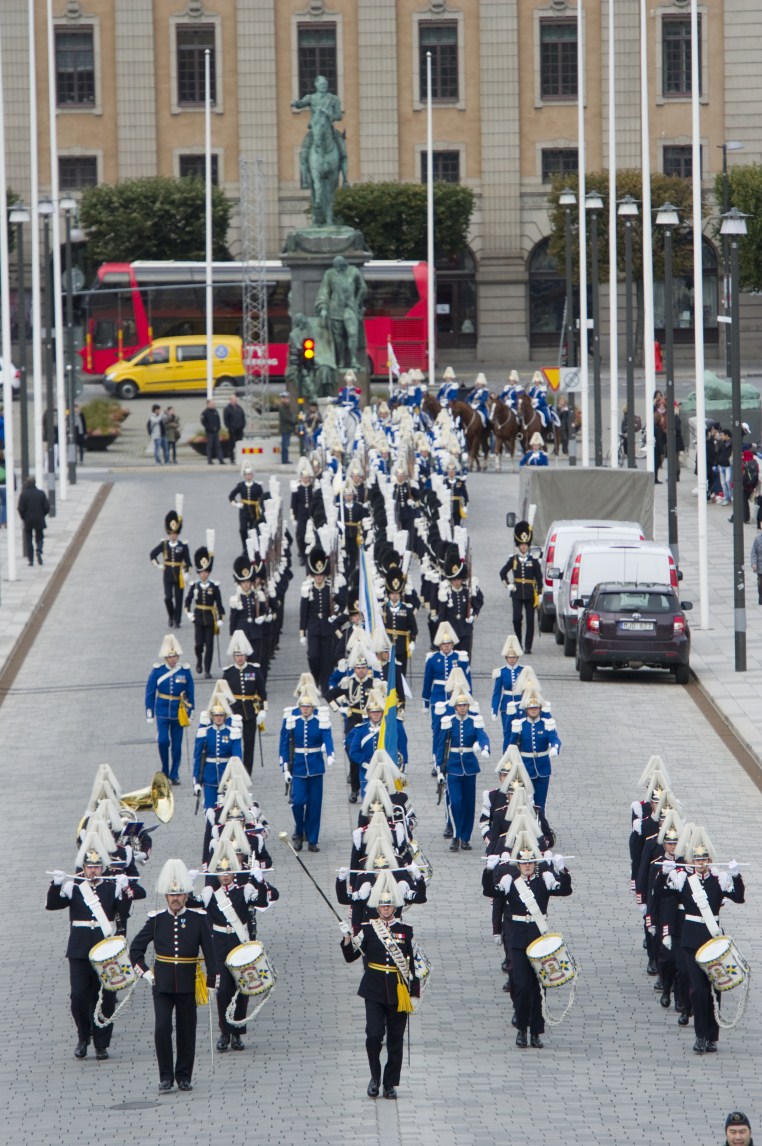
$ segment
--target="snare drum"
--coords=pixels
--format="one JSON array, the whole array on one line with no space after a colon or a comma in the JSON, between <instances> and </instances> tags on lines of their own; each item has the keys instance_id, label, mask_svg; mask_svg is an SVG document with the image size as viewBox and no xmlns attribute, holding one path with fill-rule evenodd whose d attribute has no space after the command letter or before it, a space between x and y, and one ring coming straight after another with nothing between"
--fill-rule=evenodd
<instances>
[{"instance_id":1,"label":"snare drum","mask_svg":"<svg viewBox=\"0 0 762 1146\"><path fill-rule=\"evenodd\" d=\"M525 951L542 987L555 988L572 981L577 976L577 967L571 952L567 949L562 936L556 933L547 933L532 941Z\"/></svg>"},{"instance_id":2,"label":"snare drum","mask_svg":"<svg viewBox=\"0 0 762 1146\"><path fill-rule=\"evenodd\" d=\"M720 992L729 991L741 985L750 973L749 966L730 937L725 935L720 935L704 943L695 953L696 962L706 974L715 990Z\"/></svg>"},{"instance_id":3,"label":"snare drum","mask_svg":"<svg viewBox=\"0 0 762 1146\"><path fill-rule=\"evenodd\" d=\"M410 841L412 861L419 867L425 883L428 886L433 874L433 867L431 863L421 850L419 844L414 840Z\"/></svg>"},{"instance_id":4,"label":"snare drum","mask_svg":"<svg viewBox=\"0 0 762 1146\"><path fill-rule=\"evenodd\" d=\"M117 992L129 987L136 982L136 976L129 958L126 938L119 935L103 939L94 945L89 952L89 959L93 968L98 975L102 986L109 991Z\"/></svg>"},{"instance_id":5,"label":"snare drum","mask_svg":"<svg viewBox=\"0 0 762 1146\"><path fill-rule=\"evenodd\" d=\"M234 947L227 956L225 962L228 969L236 982L237 988L242 994L249 996L258 996L270 991L275 984L275 973L269 961L263 945L257 941L250 941Z\"/></svg>"}]
</instances>

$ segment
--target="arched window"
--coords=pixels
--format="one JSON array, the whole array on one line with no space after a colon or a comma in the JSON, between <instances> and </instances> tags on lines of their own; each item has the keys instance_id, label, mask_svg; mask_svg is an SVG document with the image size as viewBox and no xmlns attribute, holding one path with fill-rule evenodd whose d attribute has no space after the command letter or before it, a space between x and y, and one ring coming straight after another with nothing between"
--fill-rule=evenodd
<instances>
[{"instance_id":1,"label":"arched window","mask_svg":"<svg viewBox=\"0 0 762 1146\"><path fill-rule=\"evenodd\" d=\"M528 259L529 329L530 355L534 348L551 347L558 349L563 331L566 296L565 276L549 252L549 241L546 237L535 246Z\"/></svg>"}]
</instances>

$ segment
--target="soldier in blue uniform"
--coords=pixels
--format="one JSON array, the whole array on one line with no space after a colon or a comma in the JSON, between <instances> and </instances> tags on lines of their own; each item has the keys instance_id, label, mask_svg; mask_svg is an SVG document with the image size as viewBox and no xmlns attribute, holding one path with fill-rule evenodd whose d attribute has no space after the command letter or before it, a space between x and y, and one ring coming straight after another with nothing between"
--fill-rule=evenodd
<instances>
[{"instance_id":1,"label":"soldier in blue uniform","mask_svg":"<svg viewBox=\"0 0 762 1146\"><path fill-rule=\"evenodd\" d=\"M295 828L292 840L295 850L301 850L306 836L309 852L317 852L321 818L323 785L326 764L330 767L334 762L334 748L328 710L322 707L316 711L317 699L311 691L305 690L299 698L299 712L296 716L291 708L286 709L281 730L279 750L280 765L287 782L291 782L291 797Z\"/></svg>"},{"instance_id":2,"label":"soldier in blue uniform","mask_svg":"<svg viewBox=\"0 0 762 1146\"><path fill-rule=\"evenodd\" d=\"M519 662L522 652L521 643L515 635L511 634L507 638L501 651L506 663L503 668L494 670L492 674L494 684L491 705L492 721L500 717L503 734L502 750L505 751L510 741L511 725L521 698L521 691L518 685L518 680L523 670Z\"/></svg>"},{"instance_id":3,"label":"soldier in blue uniform","mask_svg":"<svg viewBox=\"0 0 762 1146\"><path fill-rule=\"evenodd\" d=\"M196 659L196 672L200 675L203 670L206 679L211 679L211 667L214 649L214 640L225 612L222 602L219 583L209 578L213 567L213 554L206 545L197 549L194 555L194 565L200 580L191 583L185 602L185 609L189 619L194 625L194 640Z\"/></svg>"},{"instance_id":4,"label":"soldier in blue uniform","mask_svg":"<svg viewBox=\"0 0 762 1146\"><path fill-rule=\"evenodd\" d=\"M159 1092L170 1092L176 1080L180 1091L191 1092L195 1050L197 1017L196 1002L196 978L202 956L205 963L207 985L213 989L218 980L214 948L205 910L186 907L193 883L189 873L181 860L171 859L166 862L157 882L157 893L166 897L167 909L149 913L147 921L130 946L130 958L138 975L151 975L155 1018L155 1045L160 1079ZM154 947L155 962L150 974L145 954L152 943ZM173 1012L176 1025L176 1056L173 1062L172 1029Z\"/></svg>"},{"instance_id":5,"label":"soldier in blue uniform","mask_svg":"<svg viewBox=\"0 0 762 1146\"><path fill-rule=\"evenodd\" d=\"M454 697L454 714L447 713L442 717L436 750L437 778L446 781L453 831L453 836L450 847L451 851L471 850L470 840L474 825L476 788L476 775L481 771L477 756L488 757L490 752L490 743L483 726L483 720L469 695L461 692Z\"/></svg>"},{"instance_id":6,"label":"soldier in blue uniform","mask_svg":"<svg viewBox=\"0 0 762 1146\"><path fill-rule=\"evenodd\" d=\"M437 393L437 399L442 406L446 407L450 401L456 401L459 390L459 385L452 367L448 366L445 370L443 376L443 382Z\"/></svg>"},{"instance_id":7,"label":"soldier in blue uniform","mask_svg":"<svg viewBox=\"0 0 762 1146\"><path fill-rule=\"evenodd\" d=\"M205 809L213 808L217 802L217 797L220 780L231 757L241 755L241 733L237 718L233 717L229 706L221 694L217 693L213 698L208 710L209 724L202 723L197 732L194 747L194 763L193 767L194 793L199 796L203 787Z\"/></svg>"},{"instance_id":8,"label":"soldier in blue uniform","mask_svg":"<svg viewBox=\"0 0 762 1146\"><path fill-rule=\"evenodd\" d=\"M530 449L524 453L519 462L520 467L545 467L549 466L549 460L544 447L545 445L544 440L539 432L535 432L531 437L529 443Z\"/></svg>"},{"instance_id":9,"label":"soldier in blue uniform","mask_svg":"<svg viewBox=\"0 0 762 1146\"><path fill-rule=\"evenodd\" d=\"M222 678L228 686L233 698L230 702L233 714L241 718L242 760L247 773L251 776L257 731L263 732L267 707L266 682L260 667L252 658L252 647L242 630L237 630L232 636L227 650L234 662L223 669Z\"/></svg>"},{"instance_id":10,"label":"soldier in blue uniform","mask_svg":"<svg viewBox=\"0 0 762 1146\"><path fill-rule=\"evenodd\" d=\"M157 723L157 740L162 770L175 786L180 784L179 773L184 728L188 726L195 702L194 683L189 664L179 664L179 658L182 654L182 648L171 633L164 637L159 653L165 663L155 663L148 678L145 693L146 719L149 725Z\"/></svg>"},{"instance_id":11,"label":"soldier in blue uniform","mask_svg":"<svg viewBox=\"0 0 762 1146\"><path fill-rule=\"evenodd\" d=\"M167 611L169 628L181 626L184 584L184 576L190 570L191 564L190 552L187 544L180 540L182 517L179 511L171 511L165 515L165 530L167 537L150 552L149 556L154 566L163 570L164 603ZM177 501L181 500L180 494Z\"/></svg>"},{"instance_id":12,"label":"soldier in blue uniform","mask_svg":"<svg viewBox=\"0 0 762 1146\"><path fill-rule=\"evenodd\" d=\"M360 793L361 784L358 765L349 752L348 743L349 735L356 726L362 723L365 717L367 700L375 682L373 673L369 666L366 654L362 646L352 649L347 666L348 670L326 694L326 699L335 711L341 711L344 722L345 745L350 761L350 803L356 803Z\"/></svg>"},{"instance_id":13,"label":"soldier in blue uniform","mask_svg":"<svg viewBox=\"0 0 762 1146\"><path fill-rule=\"evenodd\" d=\"M434 637L434 643L440 651L428 654L425 667L422 694L423 710L430 710L432 726L432 756L434 761L442 712L440 706L444 704L448 698L446 684L452 670L457 667L464 672L469 688L471 688L470 666L467 654L461 651L455 652L454 647L458 642L456 635L448 623L444 622L439 624Z\"/></svg>"},{"instance_id":14,"label":"soldier in blue uniform","mask_svg":"<svg viewBox=\"0 0 762 1146\"><path fill-rule=\"evenodd\" d=\"M525 714L520 713L512 720L510 742L517 745L534 788L534 803L544 814L552 768L551 759L559 754L561 742L556 729L555 719L542 713L542 699L537 693L525 697Z\"/></svg>"},{"instance_id":15,"label":"soldier in blue uniform","mask_svg":"<svg viewBox=\"0 0 762 1146\"><path fill-rule=\"evenodd\" d=\"M329 562L327 556L318 546L310 551L307 562L310 575L305 580L302 586L300 606L300 643L307 648L307 657L310 671L324 696L327 692L329 679L335 662L336 625L339 620L345 597L344 591L333 586L327 576Z\"/></svg>"}]
</instances>

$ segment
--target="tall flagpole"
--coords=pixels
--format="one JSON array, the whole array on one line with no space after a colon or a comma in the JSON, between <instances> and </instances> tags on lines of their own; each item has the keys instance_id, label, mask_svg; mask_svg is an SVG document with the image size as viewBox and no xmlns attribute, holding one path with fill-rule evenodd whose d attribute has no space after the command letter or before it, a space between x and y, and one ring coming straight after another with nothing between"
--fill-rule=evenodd
<instances>
[{"instance_id":1,"label":"tall flagpole","mask_svg":"<svg viewBox=\"0 0 762 1146\"><path fill-rule=\"evenodd\" d=\"M609 89L608 125L609 137L609 312L610 334L609 338L610 352L610 447L611 469L618 467L619 423L618 336L617 259L617 159L616 132L616 69L614 23L614 0L608 0L608 55Z\"/></svg>"},{"instance_id":2,"label":"tall flagpole","mask_svg":"<svg viewBox=\"0 0 762 1146\"><path fill-rule=\"evenodd\" d=\"M43 488L45 479L44 472L42 374L42 360L41 321L42 311L41 294L39 217L38 213L39 191L37 85L35 16L35 0L28 0L29 97L30 115L30 212L32 221L31 254L31 282L32 350L33 436L35 480L38 488Z\"/></svg>"},{"instance_id":3,"label":"tall flagpole","mask_svg":"<svg viewBox=\"0 0 762 1146\"><path fill-rule=\"evenodd\" d=\"M0 331L4 363L8 368L11 358L10 274L6 162L5 113L2 58L2 25L0 21ZM13 372L7 368L3 370L3 402L7 414L5 420L5 472L7 523L7 576L9 581L16 581L16 561L17 515L15 511L14 483L15 465L13 402ZM23 308L20 312L20 321L25 321Z\"/></svg>"},{"instance_id":4,"label":"tall flagpole","mask_svg":"<svg viewBox=\"0 0 762 1146\"><path fill-rule=\"evenodd\" d=\"M212 273L212 173L211 150L211 53L208 47L205 51L205 209L206 250L205 286L206 306L206 394L208 401L213 395L213 308Z\"/></svg>"},{"instance_id":5,"label":"tall flagpole","mask_svg":"<svg viewBox=\"0 0 762 1146\"><path fill-rule=\"evenodd\" d=\"M435 287L434 264L434 210L433 187L433 132L432 109L432 61L431 52L427 52L426 62L427 76L427 249L428 293L428 366L429 386L433 387L435 380Z\"/></svg>"},{"instance_id":6,"label":"tall flagpole","mask_svg":"<svg viewBox=\"0 0 762 1146\"><path fill-rule=\"evenodd\" d=\"M586 171L584 105L584 27L583 0L577 0L577 19L578 125L578 165L579 169L578 188L579 280L580 364L582 432L582 464L585 468L590 466L589 416L588 310L587 297L587 252L585 199L586 195Z\"/></svg>"},{"instance_id":7,"label":"tall flagpole","mask_svg":"<svg viewBox=\"0 0 762 1146\"><path fill-rule=\"evenodd\" d=\"M641 122L642 217L643 283L644 315L643 338L645 389L646 463L648 471L654 472L654 412L653 408L655 385L653 265L650 159L647 24L647 9L646 0L641 0L640 13Z\"/></svg>"},{"instance_id":8,"label":"tall flagpole","mask_svg":"<svg viewBox=\"0 0 762 1146\"><path fill-rule=\"evenodd\" d=\"M59 183L57 142L56 77L54 50L54 29L52 11L52 0L47 0L47 49L50 145L50 173L51 199L53 204L52 225L53 304L50 312L54 314L55 342L56 406L58 422L58 468L59 494L62 501L68 497L67 448L67 427L64 367L64 331L62 289L61 246L61 226L59 206ZM50 287L46 277L45 290Z\"/></svg>"},{"instance_id":9,"label":"tall flagpole","mask_svg":"<svg viewBox=\"0 0 762 1146\"><path fill-rule=\"evenodd\" d=\"M699 84L700 70L698 40L698 23L697 0L691 0L691 47L692 158L693 236L694 258L694 326L696 401L697 516L699 557L698 562L700 614L700 627L706 630L709 626L707 510L706 490L707 480L706 451L704 447L706 411L704 381L703 260L701 201L701 149Z\"/></svg>"}]
</instances>

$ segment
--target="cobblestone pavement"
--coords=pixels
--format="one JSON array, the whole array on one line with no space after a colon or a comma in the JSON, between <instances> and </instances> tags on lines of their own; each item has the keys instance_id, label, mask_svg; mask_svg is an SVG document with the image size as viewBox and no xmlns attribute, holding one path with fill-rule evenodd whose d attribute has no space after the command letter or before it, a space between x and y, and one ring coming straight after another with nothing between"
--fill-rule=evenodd
<instances>
[{"instance_id":1,"label":"cobblestone pavement","mask_svg":"<svg viewBox=\"0 0 762 1146\"><path fill-rule=\"evenodd\" d=\"M258 1142L488 1146L497 1139L518 1142L707 1144L719 1141L725 1113L737 1106L753 1115L760 1071L760 1001L753 991L742 1025L722 1035L719 1054L707 1060L691 1054L692 1031L678 1028L674 1011L663 1012L646 972L639 917L628 891L627 848L630 801L638 796L637 780L651 752L662 753L688 817L705 823L722 857L754 862L762 804L760 792L695 706L689 689L644 673L582 685L550 637L537 642L532 660L555 714L564 746L551 783L548 812L573 873L574 896L552 904L550 922L566 936L581 966L577 1004L562 1025L548 1030L543 1051L518 1051L490 927L488 902L480 895L480 853L449 853L430 775L428 721L415 701L409 706L410 776L422 847L435 866L429 903L408 915L433 964L432 984L420 1014L412 1022L411 1066L404 1066L398 1103L367 1100L362 1001L355 996L360 973L340 956L338 926L276 834L292 827L276 762L278 717L306 663L296 637L299 569L287 597L287 623L270 679L271 712L262 769L256 761L255 790L269 818L280 901L261 922L260 935L280 973L279 984L245 1039L246 1053L210 1056L207 1010L200 1009L194 1094L158 1098L150 994L141 984L116 1026L109 1062L74 1061L75 1032L68 1010L65 916L44 914L45 869L71 868L75 831L98 763L109 761L126 789L146 786L159 758L143 718L143 687L164 631L160 575L146 560L177 490L185 493L185 534L193 548L213 524L219 541L215 573L229 596L238 522L226 503L232 471L181 474L164 470L118 478L1 709L0 726L9 841L4 866L24 866L23 883L9 875L4 882L5 966L5 1034L0 1059L7 1142L89 1143L114 1135L138 1141L213 1143L248 1126ZM496 576L510 545L504 513L516 505L517 478L474 475L469 481L475 566L488 602L476 626L474 691L485 709L509 621L508 599ZM352 814L340 756L326 784L321 852L303 859L330 895L337 868L347 861ZM199 861L201 830L186 769L172 822L156 831L154 856L144 874L149 899L135 908L132 935L156 899L152 888L165 857L181 854L190 865ZM725 924L754 968L762 957L760 901L751 867L746 906L725 908ZM496 740L480 786L490 786L499 746ZM421 684L422 658L417 652L411 680L416 698ZM192 634L186 622L178 635L192 661ZM698 593L687 571L683 594ZM210 690L199 683L199 708Z\"/></svg>"}]
</instances>

